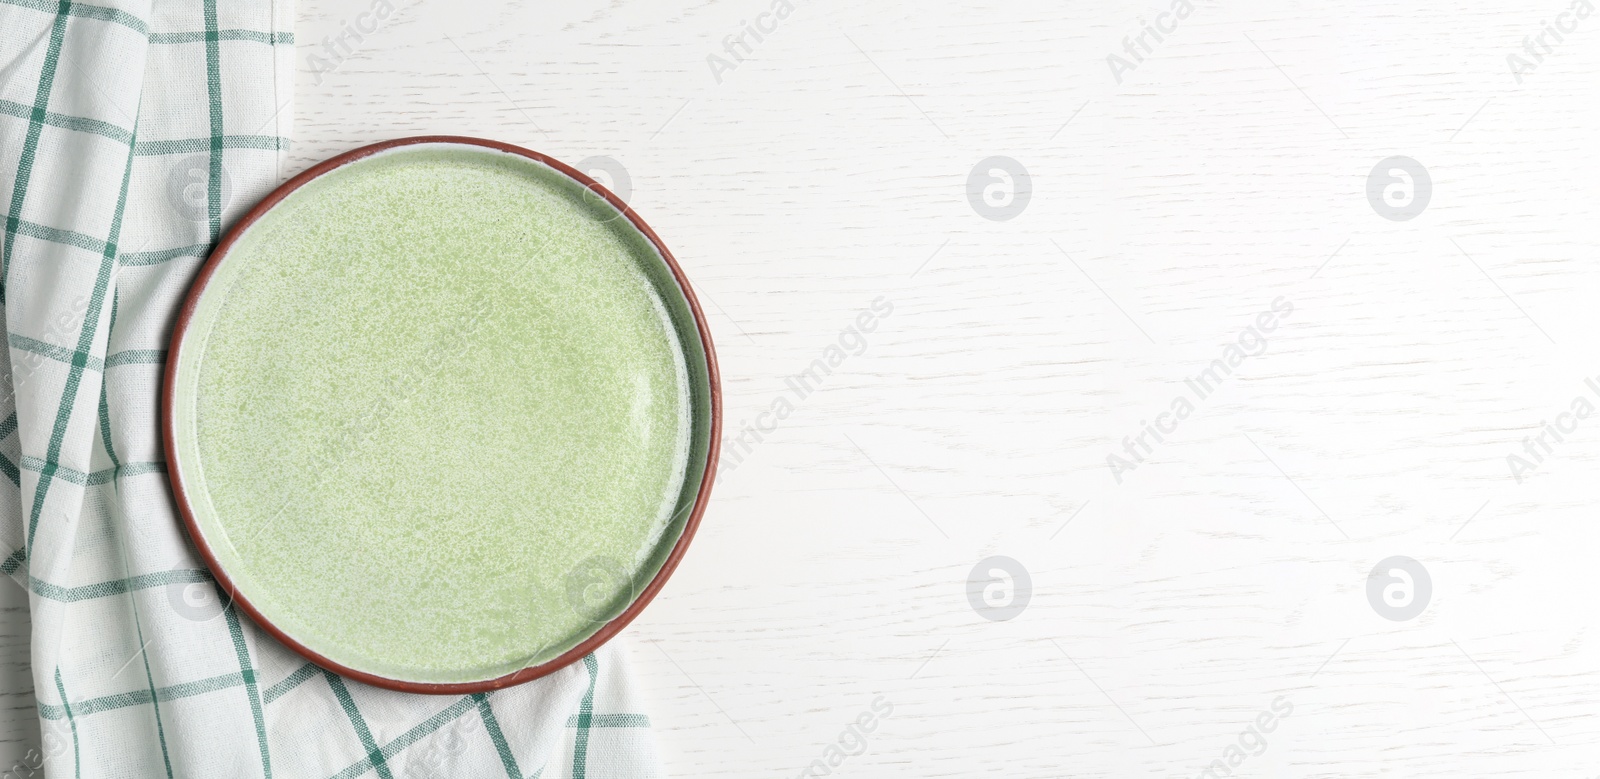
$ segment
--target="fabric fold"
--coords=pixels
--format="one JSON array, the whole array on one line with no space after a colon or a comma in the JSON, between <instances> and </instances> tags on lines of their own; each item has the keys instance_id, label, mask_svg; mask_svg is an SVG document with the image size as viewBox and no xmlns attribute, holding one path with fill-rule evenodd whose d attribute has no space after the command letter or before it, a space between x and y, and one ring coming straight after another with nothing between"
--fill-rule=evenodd
<instances>
[{"instance_id":1,"label":"fabric fold","mask_svg":"<svg viewBox=\"0 0 1600 779\"><path fill-rule=\"evenodd\" d=\"M225 227L281 181L293 110L293 10L287 2L63 2L0 0L0 198L5 230L0 242L0 299L7 339L0 409L0 569L29 590L33 624L32 660L47 777L174 777L659 777L649 719L636 710L614 645L537 682L479 696L421 696L380 690L323 672L259 631L218 589L181 529L169 489L160 434L159 394L172 322L194 275Z\"/></svg>"}]
</instances>

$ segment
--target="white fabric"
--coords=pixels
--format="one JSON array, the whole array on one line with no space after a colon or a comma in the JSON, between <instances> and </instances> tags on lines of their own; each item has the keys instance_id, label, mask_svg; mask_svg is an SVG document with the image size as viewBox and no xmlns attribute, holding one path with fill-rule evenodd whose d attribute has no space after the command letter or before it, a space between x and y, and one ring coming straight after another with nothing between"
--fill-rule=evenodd
<instances>
[{"instance_id":1,"label":"white fabric","mask_svg":"<svg viewBox=\"0 0 1600 779\"><path fill-rule=\"evenodd\" d=\"M483 696L418 696L381 690L327 675L261 632L220 597L175 517L158 430L158 395L170 328L190 281L225 226L280 182L292 111L292 8L288 2L132 0L99 5L33 0L0 0L0 209L4 209L3 288L9 390L0 399L0 549L5 571L31 590L33 669L44 740L42 763L48 777L586 777L598 779L660 776L648 721L632 703L619 653L608 648L543 680Z\"/></svg>"}]
</instances>

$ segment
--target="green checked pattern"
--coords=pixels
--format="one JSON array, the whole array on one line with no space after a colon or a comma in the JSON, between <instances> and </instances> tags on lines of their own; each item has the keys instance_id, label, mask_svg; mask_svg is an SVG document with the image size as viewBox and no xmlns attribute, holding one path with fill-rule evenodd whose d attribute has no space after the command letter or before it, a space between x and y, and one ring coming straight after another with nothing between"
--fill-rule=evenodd
<instances>
[{"instance_id":1,"label":"green checked pattern","mask_svg":"<svg viewBox=\"0 0 1600 779\"><path fill-rule=\"evenodd\" d=\"M90 3L67 0L0 0L0 162L0 301L8 349L0 384L0 569L29 590L35 639L32 661L48 776L229 777L617 779L661 776L648 718L634 705L620 651L608 647L543 680L489 694L423 697L380 690L327 673L276 643L236 608L188 546L169 493L156 409L171 322L200 263L231 222L284 178L293 89L293 8L287 0L136 0Z\"/></svg>"}]
</instances>

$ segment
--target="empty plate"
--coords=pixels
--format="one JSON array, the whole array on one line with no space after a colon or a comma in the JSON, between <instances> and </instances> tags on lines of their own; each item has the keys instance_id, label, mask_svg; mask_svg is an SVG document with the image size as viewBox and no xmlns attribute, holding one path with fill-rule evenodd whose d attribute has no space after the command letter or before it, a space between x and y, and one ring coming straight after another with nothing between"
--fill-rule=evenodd
<instances>
[{"instance_id":1,"label":"empty plate","mask_svg":"<svg viewBox=\"0 0 1600 779\"><path fill-rule=\"evenodd\" d=\"M330 159L285 184L247 214L221 242L198 276L174 331L163 401L169 473L188 530L224 592L269 632L324 668L380 686L416 692L480 692L536 678L580 658L622 628L653 596L681 558L708 500L720 414L715 358L705 322L683 273L652 230L620 200L582 174L543 155L496 142L427 136L376 144Z\"/></svg>"}]
</instances>

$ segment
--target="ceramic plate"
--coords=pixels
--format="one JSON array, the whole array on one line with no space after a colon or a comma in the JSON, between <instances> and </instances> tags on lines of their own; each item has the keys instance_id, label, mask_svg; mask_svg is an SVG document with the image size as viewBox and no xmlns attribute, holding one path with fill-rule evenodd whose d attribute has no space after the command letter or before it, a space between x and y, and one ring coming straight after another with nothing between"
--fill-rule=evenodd
<instances>
[{"instance_id":1,"label":"ceramic plate","mask_svg":"<svg viewBox=\"0 0 1600 779\"><path fill-rule=\"evenodd\" d=\"M720 415L716 366L708 331L687 280L655 232L614 195L574 169L534 152L486 140L430 136L386 142L340 155L292 179L248 213L220 243L199 274L174 330L163 397L170 478L191 536L225 593L263 628L322 667L379 686L418 692L457 693L493 689L539 677L580 658L625 626L655 594L685 552L709 495Z\"/></svg>"}]
</instances>

